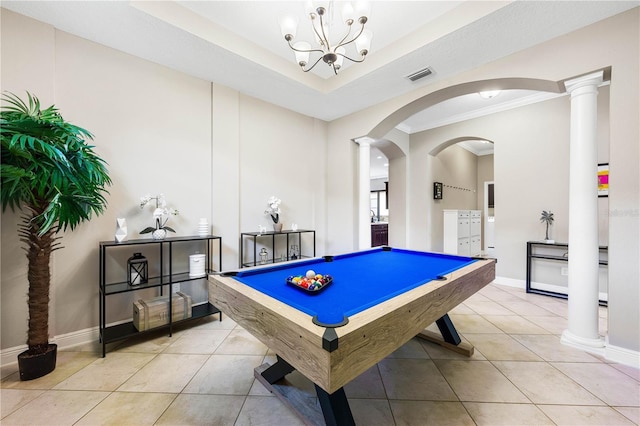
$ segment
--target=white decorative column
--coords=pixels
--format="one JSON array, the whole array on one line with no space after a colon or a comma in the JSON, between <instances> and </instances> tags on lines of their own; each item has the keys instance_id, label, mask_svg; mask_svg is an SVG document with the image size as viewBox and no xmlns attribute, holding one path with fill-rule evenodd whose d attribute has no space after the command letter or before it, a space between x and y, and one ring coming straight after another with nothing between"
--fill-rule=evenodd
<instances>
[{"instance_id":1,"label":"white decorative column","mask_svg":"<svg viewBox=\"0 0 640 426\"><path fill-rule=\"evenodd\" d=\"M564 82L571 97L569 207L568 328L562 335L562 342L569 345L593 351L604 346L604 342L598 333L599 286L598 281L599 257L597 191L597 102L598 86L603 82L603 74L601 71Z\"/></svg>"},{"instance_id":2,"label":"white decorative column","mask_svg":"<svg viewBox=\"0 0 640 426\"><path fill-rule=\"evenodd\" d=\"M371 220L370 212L371 208L370 203L370 147L371 139L367 137L363 137L354 141L359 145L358 159L359 157L358 180L358 249L362 250L371 247Z\"/></svg>"}]
</instances>

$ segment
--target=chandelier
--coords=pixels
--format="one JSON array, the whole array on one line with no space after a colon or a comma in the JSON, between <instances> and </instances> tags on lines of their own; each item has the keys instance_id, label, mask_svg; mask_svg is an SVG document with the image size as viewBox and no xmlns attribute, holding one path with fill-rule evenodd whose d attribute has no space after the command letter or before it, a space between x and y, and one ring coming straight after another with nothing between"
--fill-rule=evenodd
<instances>
[{"instance_id":1,"label":"chandelier","mask_svg":"<svg viewBox=\"0 0 640 426\"><path fill-rule=\"evenodd\" d=\"M290 47L295 52L296 61L304 72L310 71L322 60L331 67L336 75L341 67L345 58L356 63L363 62L370 49L372 32L364 29L368 19L369 11L368 1L357 1L355 9L350 2L344 3L342 11L342 20L347 28L339 29L333 18L334 6L332 1L327 8L319 6L315 9L309 0L306 9L306 13L309 17L317 45L314 49L307 41L294 41L298 25L298 18L290 16L283 17L279 20L282 34ZM354 46L356 53L359 57L348 57L346 46ZM308 67L310 55L316 53L320 56ZM338 34L344 34L341 39L333 38L338 42L332 42L332 36ZM354 22L360 23L360 28L352 33Z\"/></svg>"}]
</instances>

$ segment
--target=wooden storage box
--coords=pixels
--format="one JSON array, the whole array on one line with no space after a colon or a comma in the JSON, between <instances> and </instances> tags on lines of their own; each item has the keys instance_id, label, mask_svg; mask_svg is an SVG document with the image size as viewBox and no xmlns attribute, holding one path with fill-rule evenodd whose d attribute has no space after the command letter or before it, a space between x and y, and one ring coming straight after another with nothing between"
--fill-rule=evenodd
<instances>
[{"instance_id":1,"label":"wooden storage box","mask_svg":"<svg viewBox=\"0 0 640 426\"><path fill-rule=\"evenodd\" d=\"M133 303L133 323L138 331L143 331L164 325L169 324L169 313L168 296L160 296L158 297L146 300L141 299ZM192 317L192 302L190 296L181 292L177 292L172 295L172 321L174 322Z\"/></svg>"}]
</instances>

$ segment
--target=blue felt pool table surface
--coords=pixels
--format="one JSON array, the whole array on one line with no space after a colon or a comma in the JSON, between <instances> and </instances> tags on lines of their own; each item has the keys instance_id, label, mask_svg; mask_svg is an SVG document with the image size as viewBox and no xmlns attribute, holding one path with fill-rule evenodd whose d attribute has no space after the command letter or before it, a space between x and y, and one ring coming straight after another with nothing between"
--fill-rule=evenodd
<instances>
[{"instance_id":1,"label":"blue felt pool table surface","mask_svg":"<svg viewBox=\"0 0 640 426\"><path fill-rule=\"evenodd\" d=\"M251 287L309 315L314 316L322 323L329 325L338 324L344 319L410 290L430 282L475 262L473 258L436 253L423 252L385 247L352 253L277 265L270 267L239 271L234 278ZM333 278L333 282L316 294L301 289L286 283L286 279L291 276L304 275L310 269L322 275L330 274Z\"/></svg>"}]
</instances>

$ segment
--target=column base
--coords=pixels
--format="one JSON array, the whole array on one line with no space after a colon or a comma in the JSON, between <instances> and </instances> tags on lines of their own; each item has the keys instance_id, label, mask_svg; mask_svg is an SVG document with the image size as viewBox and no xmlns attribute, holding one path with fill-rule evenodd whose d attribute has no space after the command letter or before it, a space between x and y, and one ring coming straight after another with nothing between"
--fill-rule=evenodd
<instances>
[{"instance_id":1,"label":"column base","mask_svg":"<svg viewBox=\"0 0 640 426\"><path fill-rule=\"evenodd\" d=\"M576 335L568 330L565 330L562 334L561 339L561 343L579 349L583 350L587 352L593 353L604 356L605 352L605 344L604 339L600 337L596 338L587 338Z\"/></svg>"}]
</instances>

